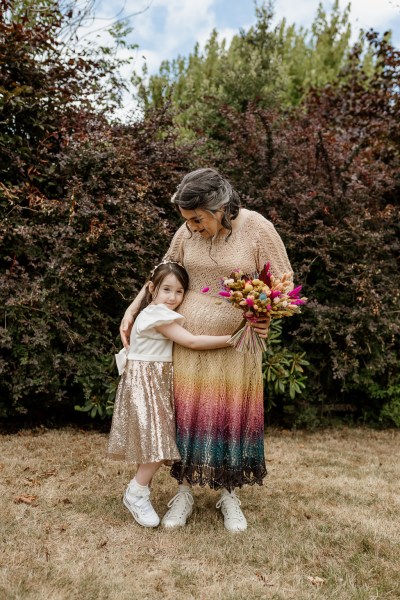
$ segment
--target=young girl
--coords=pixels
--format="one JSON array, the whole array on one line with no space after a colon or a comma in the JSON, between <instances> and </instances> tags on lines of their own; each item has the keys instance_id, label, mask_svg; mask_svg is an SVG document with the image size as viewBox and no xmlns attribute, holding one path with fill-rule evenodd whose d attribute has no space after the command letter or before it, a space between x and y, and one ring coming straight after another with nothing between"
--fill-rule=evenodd
<instances>
[{"instance_id":1,"label":"young girl","mask_svg":"<svg viewBox=\"0 0 400 600\"><path fill-rule=\"evenodd\" d=\"M189 282L187 272L178 262L166 261L155 267L146 288L146 293L134 318L126 364L118 387L108 448L109 458L138 464L136 475L128 485L122 501L138 523L146 527L156 527L161 521L151 504L149 485L154 475L163 463L177 461L181 459L175 440L175 423L172 382L172 347L174 342L188 348L198 350L210 350L225 347L231 336L192 335L182 327L183 316L173 311L181 304Z\"/></svg>"}]
</instances>

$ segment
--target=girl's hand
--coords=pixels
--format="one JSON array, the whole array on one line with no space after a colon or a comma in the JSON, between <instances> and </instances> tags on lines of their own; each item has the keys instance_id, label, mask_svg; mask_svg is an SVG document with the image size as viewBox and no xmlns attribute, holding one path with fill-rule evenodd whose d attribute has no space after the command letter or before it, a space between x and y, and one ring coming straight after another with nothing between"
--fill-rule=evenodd
<instances>
[{"instance_id":1,"label":"girl's hand","mask_svg":"<svg viewBox=\"0 0 400 600\"><path fill-rule=\"evenodd\" d=\"M120 329L120 335L124 348L129 349L130 339L130 334L132 329L133 321L132 314L126 313L123 318L121 322Z\"/></svg>"},{"instance_id":2,"label":"girl's hand","mask_svg":"<svg viewBox=\"0 0 400 600\"><path fill-rule=\"evenodd\" d=\"M270 324L271 319L268 317L261 319L254 323L251 323L251 325L259 335L261 338L266 339L268 336L268 332Z\"/></svg>"}]
</instances>

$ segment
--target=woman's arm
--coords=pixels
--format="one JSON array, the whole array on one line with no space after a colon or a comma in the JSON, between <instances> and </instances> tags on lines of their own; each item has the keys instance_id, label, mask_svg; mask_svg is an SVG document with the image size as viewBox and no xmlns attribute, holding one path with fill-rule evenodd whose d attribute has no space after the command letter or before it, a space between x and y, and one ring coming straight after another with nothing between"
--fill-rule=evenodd
<instances>
[{"instance_id":1,"label":"woman's arm","mask_svg":"<svg viewBox=\"0 0 400 600\"><path fill-rule=\"evenodd\" d=\"M177 323L171 323L165 325L159 326L155 328L157 331L174 342L189 349L204 350L215 349L227 347L228 342L232 336L228 335L220 336L196 335L190 333Z\"/></svg>"},{"instance_id":2,"label":"woman's arm","mask_svg":"<svg viewBox=\"0 0 400 600\"><path fill-rule=\"evenodd\" d=\"M255 237L255 254L257 271L261 272L265 264L269 261L271 273L276 277L281 278L285 273L290 281L293 277L293 271L287 255L286 249L280 236L272 223L259 214L254 212L253 217L255 221L254 225Z\"/></svg>"},{"instance_id":3,"label":"woman's arm","mask_svg":"<svg viewBox=\"0 0 400 600\"><path fill-rule=\"evenodd\" d=\"M253 213L254 225L254 229L256 233L256 263L257 271L261 272L265 264L269 261L272 274L278 277L282 277L285 272L291 280L293 273L287 254L286 249L281 238L272 223L257 213ZM267 338L270 324L270 317L260 318L257 322L251 324L254 328L261 338Z\"/></svg>"},{"instance_id":4,"label":"woman's arm","mask_svg":"<svg viewBox=\"0 0 400 600\"><path fill-rule=\"evenodd\" d=\"M126 310L120 326L120 336L124 347L127 349L129 348L130 340L130 336L133 324L133 315L136 313L145 294L146 284L141 290L132 303L128 307Z\"/></svg>"}]
</instances>

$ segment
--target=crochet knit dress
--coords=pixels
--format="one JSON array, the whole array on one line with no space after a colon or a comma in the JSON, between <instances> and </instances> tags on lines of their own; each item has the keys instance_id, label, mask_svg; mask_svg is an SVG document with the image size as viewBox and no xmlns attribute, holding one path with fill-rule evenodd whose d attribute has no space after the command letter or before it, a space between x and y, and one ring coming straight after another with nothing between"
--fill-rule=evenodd
<instances>
[{"instance_id":1,"label":"crochet knit dress","mask_svg":"<svg viewBox=\"0 0 400 600\"><path fill-rule=\"evenodd\" d=\"M172 465L171 474L181 483L185 478L190 482L217 489L224 487L230 490L248 484L261 484L265 476L263 387L261 361L263 355L241 353L232 348L203 351L190 350L174 344L173 358L174 370L174 392L177 432L177 444L182 460ZM261 270L266 262L270 260L272 273L277 276L292 272L285 248L273 225L258 213L245 209L240 209L245 218L241 226L225 242L225 236L219 236L215 242L190 233L184 224L176 233L165 258L181 262L189 273L190 285L183 302L177 311L185 317L184 327L194 334L224 335L233 333L242 321L241 311L218 299L219 281L237 268L247 273ZM211 287L207 294L200 293L203 287Z\"/></svg>"}]
</instances>

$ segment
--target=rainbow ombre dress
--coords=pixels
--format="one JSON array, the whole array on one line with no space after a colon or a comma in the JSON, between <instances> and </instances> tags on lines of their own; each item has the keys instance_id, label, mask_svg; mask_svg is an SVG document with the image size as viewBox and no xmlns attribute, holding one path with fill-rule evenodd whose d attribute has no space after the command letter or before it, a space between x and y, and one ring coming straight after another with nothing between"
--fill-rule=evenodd
<instances>
[{"instance_id":1,"label":"rainbow ombre dress","mask_svg":"<svg viewBox=\"0 0 400 600\"><path fill-rule=\"evenodd\" d=\"M261 354L242 354L232 348L204 351L189 350L175 344L173 356L174 372L174 392L177 429L177 444L182 460L172 466L171 473L180 483L185 478L193 484L207 485L216 489L223 487L230 489L248 484L261 484L266 474L264 451L264 417ZM177 232L165 258L182 262L189 273L190 287L178 312L185 316L185 327L194 334L223 335L233 333L242 320L241 311L218 299L219 281L237 267L247 272L259 271L268 260L271 264L271 271L278 276L292 273L284 245L272 224L256 212L242 209L245 216L242 226L226 240L223 236L212 242L195 234L191 235L184 224ZM212 288L206 295L200 291L206 286Z\"/></svg>"}]
</instances>

